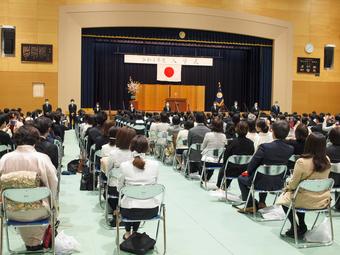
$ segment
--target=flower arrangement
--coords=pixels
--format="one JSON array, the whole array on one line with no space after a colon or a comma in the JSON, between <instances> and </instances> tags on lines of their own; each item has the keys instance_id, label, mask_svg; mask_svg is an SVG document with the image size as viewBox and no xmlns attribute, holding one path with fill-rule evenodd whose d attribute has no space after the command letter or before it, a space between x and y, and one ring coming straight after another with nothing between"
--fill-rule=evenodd
<instances>
[{"instance_id":1,"label":"flower arrangement","mask_svg":"<svg viewBox=\"0 0 340 255\"><path fill-rule=\"evenodd\" d=\"M129 79L129 83L128 81L127 87L128 91L131 96L131 97L135 97L136 93L137 93L140 86L140 82L137 81L133 81L130 75Z\"/></svg>"}]
</instances>

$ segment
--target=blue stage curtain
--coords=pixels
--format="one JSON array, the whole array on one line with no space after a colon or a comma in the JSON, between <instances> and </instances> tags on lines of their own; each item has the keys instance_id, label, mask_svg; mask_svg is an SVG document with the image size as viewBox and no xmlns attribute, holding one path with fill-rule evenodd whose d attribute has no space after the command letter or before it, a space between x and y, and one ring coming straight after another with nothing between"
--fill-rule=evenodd
<instances>
[{"instance_id":1,"label":"blue stage curtain","mask_svg":"<svg viewBox=\"0 0 340 255\"><path fill-rule=\"evenodd\" d=\"M218 48L155 45L144 43L124 43L96 38L82 37L82 90L81 107L92 108L97 100L104 109L108 109L110 100L112 109L122 109L127 105L129 98L126 87L129 77L147 84L169 84L169 82L160 82L156 80L158 66L146 64L124 64L124 54L164 55L168 56L213 57L213 67L193 66L182 66L182 82L172 84L205 85L205 109L209 110L215 98L217 90L217 83L221 81L226 106L230 107L234 100L238 100L243 110L250 109L255 101L259 102L260 107L265 110L270 108L271 100L272 72L272 47L252 47Z\"/></svg>"}]
</instances>

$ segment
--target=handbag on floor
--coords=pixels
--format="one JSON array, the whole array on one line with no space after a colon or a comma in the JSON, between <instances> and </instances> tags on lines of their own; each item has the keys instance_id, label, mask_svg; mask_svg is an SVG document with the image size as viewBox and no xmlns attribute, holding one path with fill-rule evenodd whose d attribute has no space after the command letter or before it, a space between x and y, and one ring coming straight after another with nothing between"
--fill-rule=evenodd
<instances>
[{"instance_id":1,"label":"handbag on floor","mask_svg":"<svg viewBox=\"0 0 340 255\"><path fill-rule=\"evenodd\" d=\"M123 241L120 245L120 250L124 251L139 255L143 255L154 248L155 243L157 242L145 233L146 232L142 233L134 232L127 240Z\"/></svg>"}]
</instances>

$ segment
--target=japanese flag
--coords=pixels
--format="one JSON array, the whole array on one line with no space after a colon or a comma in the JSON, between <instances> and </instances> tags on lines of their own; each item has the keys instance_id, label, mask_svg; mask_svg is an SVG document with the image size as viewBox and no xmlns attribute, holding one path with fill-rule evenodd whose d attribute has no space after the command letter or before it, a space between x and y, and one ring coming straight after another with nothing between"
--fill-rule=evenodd
<instances>
[{"instance_id":1,"label":"japanese flag","mask_svg":"<svg viewBox=\"0 0 340 255\"><path fill-rule=\"evenodd\" d=\"M180 82L181 80L181 65L172 65L162 64L158 64L157 67L157 80L160 81L167 81Z\"/></svg>"}]
</instances>

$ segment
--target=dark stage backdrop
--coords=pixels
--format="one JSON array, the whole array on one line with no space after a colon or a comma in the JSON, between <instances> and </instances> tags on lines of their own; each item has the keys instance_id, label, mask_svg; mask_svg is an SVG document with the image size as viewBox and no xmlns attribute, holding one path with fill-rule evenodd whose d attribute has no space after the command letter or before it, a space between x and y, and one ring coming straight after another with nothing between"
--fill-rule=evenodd
<instances>
[{"instance_id":1,"label":"dark stage backdrop","mask_svg":"<svg viewBox=\"0 0 340 255\"><path fill-rule=\"evenodd\" d=\"M156 79L157 73L157 65L143 64L124 64L124 54L133 54L194 57L213 57L213 67L182 66L182 82L172 84L186 84L205 85L205 109L209 110L215 98L217 90L217 83L221 81L226 107L231 106L234 100L238 100L240 105L244 108L251 108L254 102L258 101L261 109L269 109L271 102L272 78L272 40L239 35L235 37L231 34L192 30L184 30L191 35L192 40L228 41L231 45L219 45L215 44L171 42L171 38L176 36L174 29L140 28L93 28L82 30L82 62L81 107L86 108L92 108L97 100L104 109L108 109L110 100L112 109L122 109L125 103L125 107L129 99L126 85L130 76L135 80L148 84L163 84ZM153 41L139 40L140 36L146 36L162 38L168 38L170 42L162 41ZM117 33L121 36L138 36L137 39L118 38ZM94 35L114 35L111 37L92 36ZM263 45L257 47L253 44ZM162 82L168 85L169 82Z\"/></svg>"}]
</instances>

